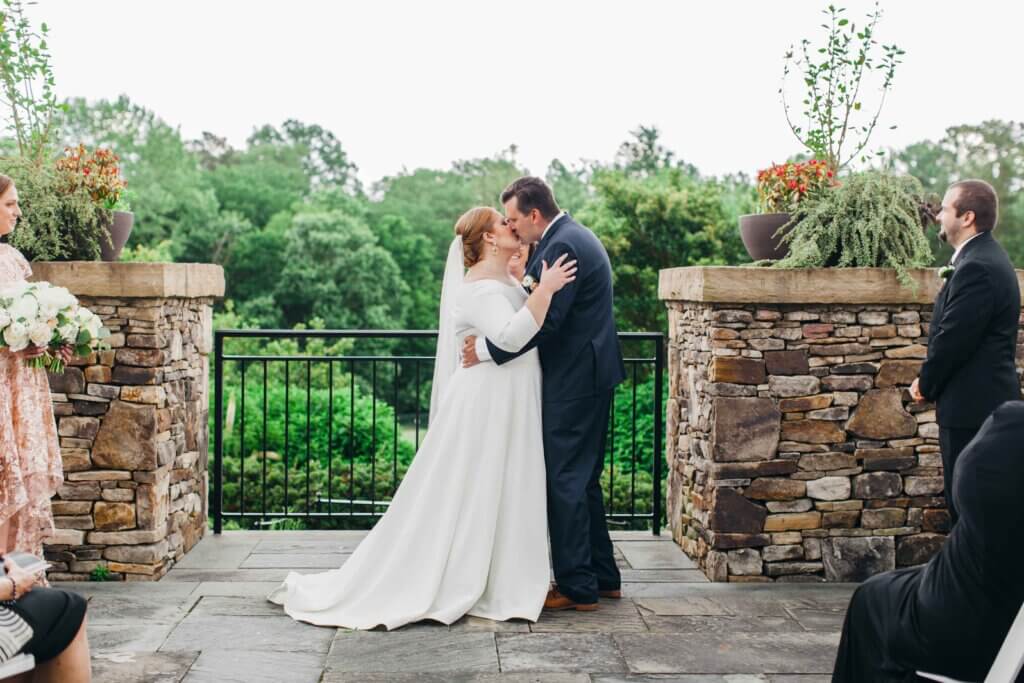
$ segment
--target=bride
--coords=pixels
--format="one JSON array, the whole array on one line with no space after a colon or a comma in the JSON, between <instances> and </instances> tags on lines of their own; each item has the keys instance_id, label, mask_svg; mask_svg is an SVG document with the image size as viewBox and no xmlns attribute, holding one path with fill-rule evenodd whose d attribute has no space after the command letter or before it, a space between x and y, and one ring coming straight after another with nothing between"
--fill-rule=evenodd
<instances>
[{"instance_id":1,"label":"bride","mask_svg":"<svg viewBox=\"0 0 1024 683\"><path fill-rule=\"evenodd\" d=\"M520 251L520 240L498 212L486 206L468 210L457 222L445 270L440 311L438 342L428 432L388 510L340 569L304 576L293 572L268 597L296 621L366 630L382 625L390 630L424 618L450 624L467 614L494 620L538 619L549 585L544 459L541 426L541 372L536 348L502 366L487 362L468 369L460 367L458 352L466 335L485 336L510 353L520 350L541 329L553 295L575 278L576 266L561 256L550 268L545 264L540 281L530 296L509 275L509 262Z\"/></svg>"}]
</instances>

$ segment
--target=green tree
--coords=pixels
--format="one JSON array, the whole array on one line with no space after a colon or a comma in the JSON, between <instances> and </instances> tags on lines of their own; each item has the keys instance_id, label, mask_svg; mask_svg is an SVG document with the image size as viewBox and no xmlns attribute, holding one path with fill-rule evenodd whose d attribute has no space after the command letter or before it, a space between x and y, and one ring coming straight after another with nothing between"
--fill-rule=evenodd
<instances>
[{"instance_id":1,"label":"green tree","mask_svg":"<svg viewBox=\"0 0 1024 683\"><path fill-rule=\"evenodd\" d=\"M311 188L310 180L302 166L303 150L297 147L265 143L258 143L239 153L230 155L229 160L215 166L205 174L223 209L238 212L255 226L263 228L276 213L290 210L293 205L307 195Z\"/></svg>"},{"instance_id":2,"label":"green tree","mask_svg":"<svg viewBox=\"0 0 1024 683\"><path fill-rule=\"evenodd\" d=\"M275 146L295 149L301 153L301 166L313 187L337 186L358 193L361 189L356 175L357 167L350 162L346 153L333 133L316 124L307 124L290 118L283 123L280 129L265 125L255 131L247 140L250 147L267 144Z\"/></svg>"},{"instance_id":3,"label":"green tree","mask_svg":"<svg viewBox=\"0 0 1024 683\"><path fill-rule=\"evenodd\" d=\"M190 152L178 131L156 116L154 112L134 103L125 95L116 99L89 102L82 98L75 98L68 101L61 123L62 144L75 146L80 142L92 147L99 146L112 148L120 157L123 175L128 182L131 193L135 224L129 246L136 245L155 246L161 241L184 234L194 235L208 229L213 223L218 211L217 197L204 180L195 156Z\"/></svg>"},{"instance_id":4,"label":"green tree","mask_svg":"<svg viewBox=\"0 0 1024 683\"><path fill-rule=\"evenodd\" d=\"M630 178L620 171L602 171L595 176L595 184L598 200L581 215L583 223L594 229L606 246L613 266L616 302L616 318L622 330L665 330L667 325L664 304L657 299L658 272L664 268L691 265L734 264L746 260L735 223L728 220L722 186L718 182L692 179L676 168L643 178Z\"/></svg>"},{"instance_id":5,"label":"green tree","mask_svg":"<svg viewBox=\"0 0 1024 683\"><path fill-rule=\"evenodd\" d=\"M472 207L482 205L498 207L501 191L512 181L526 172L514 161L515 147L489 158L455 162L450 170L419 169L413 172L385 178L375 186L375 194L380 195L380 200L372 204L371 210L375 216L400 216L406 220L414 233L425 237L432 249L425 257L438 284L443 272L447 252L454 235L454 225L459 216Z\"/></svg>"},{"instance_id":6,"label":"green tree","mask_svg":"<svg viewBox=\"0 0 1024 683\"><path fill-rule=\"evenodd\" d=\"M573 215L577 214L593 200L593 189L590 180L593 170L582 164L571 167L565 165L562 161L554 159L549 166L546 175L546 180L551 188L560 207Z\"/></svg>"},{"instance_id":7,"label":"green tree","mask_svg":"<svg viewBox=\"0 0 1024 683\"><path fill-rule=\"evenodd\" d=\"M1000 218L996 234L1015 264L1024 266L1024 206L1021 202L1021 191L1024 187L1024 123L998 120L990 120L974 125L951 126L939 141L920 141L893 153L890 164L897 170L911 174L919 180L927 191L941 196L950 184L960 179L977 178L990 182L996 191L1000 204ZM952 251L947 247L938 251L937 260L945 263Z\"/></svg>"},{"instance_id":8,"label":"green tree","mask_svg":"<svg viewBox=\"0 0 1024 683\"><path fill-rule=\"evenodd\" d=\"M286 325L321 317L328 327L338 329L396 329L401 327L405 317L409 291L391 254L379 245L376 236L367 224L365 208L336 192L318 194L294 216L286 236L284 264L274 290L274 299L281 307Z\"/></svg>"}]
</instances>

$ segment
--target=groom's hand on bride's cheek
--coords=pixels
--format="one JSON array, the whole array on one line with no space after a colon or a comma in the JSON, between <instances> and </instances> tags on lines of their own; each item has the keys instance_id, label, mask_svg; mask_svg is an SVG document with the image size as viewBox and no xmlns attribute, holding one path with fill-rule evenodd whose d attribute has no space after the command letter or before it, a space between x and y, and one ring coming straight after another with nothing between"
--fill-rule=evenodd
<instances>
[{"instance_id":1,"label":"groom's hand on bride's cheek","mask_svg":"<svg viewBox=\"0 0 1024 683\"><path fill-rule=\"evenodd\" d=\"M476 352L476 337L472 335L465 338L462 351L463 367L469 368L474 366L480 362Z\"/></svg>"}]
</instances>

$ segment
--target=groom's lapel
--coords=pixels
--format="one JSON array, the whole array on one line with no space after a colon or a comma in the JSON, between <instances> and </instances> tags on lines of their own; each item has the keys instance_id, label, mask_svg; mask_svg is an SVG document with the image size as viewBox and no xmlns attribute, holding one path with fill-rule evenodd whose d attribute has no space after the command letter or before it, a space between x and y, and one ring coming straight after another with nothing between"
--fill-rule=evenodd
<instances>
[{"instance_id":1,"label":"groom's lapel","mask_svg":"<svg viewBox=\"0 0 1024 683\"><path fill-rule=\"evenodd\" d=\"M565 213L553 223L549 225L543 237L538 246L538 252L543 249L553 236L570 218L568 213Z\"/></svg>"},{"instance_id":2,"label":"groom's lapel","mask_svg":"<svg viewBox=\"0 0 1024 683\"><path fill-rule=\"evenodd\" d=\"M563 226L569 217L567 212L549 226L544 235L541 241L537 243L537 246L529 260L526 267L525 273L533 276L535 280L539 281L541 270L541 261L543 257L543 252L546 250L551 238L555 232Z\"/></svg>"}]
</instances>

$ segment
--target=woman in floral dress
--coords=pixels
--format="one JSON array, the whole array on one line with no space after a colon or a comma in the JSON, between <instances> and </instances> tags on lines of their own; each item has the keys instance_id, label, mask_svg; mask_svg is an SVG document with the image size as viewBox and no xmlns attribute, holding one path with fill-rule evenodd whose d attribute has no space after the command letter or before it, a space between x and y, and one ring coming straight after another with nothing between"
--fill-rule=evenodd
<instances>
[{"instance_id":1,"label":"woman in floral dress","mask_svg":"<svg viewBox=\"0 0 1024 683\"><path fill-rule=\"evenodd\" d=\"M46 371L28 367L24 360L42 355L44 349L30 346L23 351L14 354L5 348L0 349L0 554L13 550L29 552L42 557L42 540L54 530L50 501L63 480L59 443ZM25 280L32 273L29 264L19 251L6 243L0 243L0 289ZM16 189L10 178L0 174L0 239L6 238L14 229L21 214Z\"/></svg>"}]
</instances>

